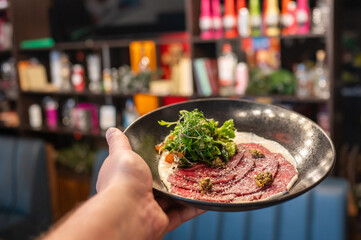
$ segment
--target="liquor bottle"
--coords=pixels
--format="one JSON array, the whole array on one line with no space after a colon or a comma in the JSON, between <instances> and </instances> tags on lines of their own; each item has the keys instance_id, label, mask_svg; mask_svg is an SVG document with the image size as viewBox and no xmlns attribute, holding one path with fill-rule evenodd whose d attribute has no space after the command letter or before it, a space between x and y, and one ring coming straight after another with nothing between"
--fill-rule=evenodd
<instances>
[{"instance_id":1,"label":"liquor bottle","mask_svg":"<svg viewBox=\"0 0 361 240\"><path fill-rule=\"evenodd\" d=\"M300 98L304 98L311 97L313 94L313 82L311 78L308 70L304 64L301 63L296 65L295 74L295 75L297 82L297 86L296 95Z\"/></svg>"},{"instance_id":2,"label":"liquor bottle","mask_svg":"<svg viewBox=\"0 0 361 240\"><path fill-rule=\"evenodd\" d=\"M237 59L236 55L232 52L232 48L230 44L231 43L225 43L223 46L221 55L217 58L218 69L219 81L220 89L219 91L221 96L230 96L234 94L235 76L235 68L237 63Z\"/></svg>"},{"instance_id":3,"label":"liquor bottle","mask_svg":"<svg viewBox=\"0 0 361 240\"><path fill-rule=\"evenodd\" d=\"M35 129L37 129L41 128L43 124L42 119L42 112L41 107L37 104L31 104L28 110L29 112L29 122L31 127Z\"/></svg>"},{"instance_id":4,"label":"liquor bottle","mask_svg":"<svg viewBox=\"0 0 361 240\"><path fill-rule=\"evenodd\" d=\"M295 2L290 0L285 0L282 2L282 13L281 17L282 27L282 34L284 35L288 35L297 34L298 29L297 16L297 7Z\"/></svg>"},{"instance_id":5,"label":"liquor bottle","mask_svg":"<svg viewBox=\"0 0 361 240\"><path fill-rule=\"evenodd\" d=\"M236 94L241 96L244 95L247 89L249 80L248 66L247 65L245 62L239 62L236 67L235 80L236 81L235 88L235 92Z\"/></svg>"},{"instance_id":6,"label":"liquor bottle","mask_svg":"<svg viewBox=\"0 0 361 240\"><path fill-rule=\"evenodd\" d=\"M282 0L281 9L281 17L280 22L281 20L282 35L288 35L288 25L289 21L288 8L288 4L292 1L290 0Z\"/></svg>"},{"instance_id":7,"label":"liquor bottle","mask_svg":"<svg viewBox=\"0 0 361 240\"><path fill-rule=\"evenodd\" d=\"M58 111L58 103L52 98L48 96L43 99L44 104L46 119L47 126L51 129L53 129L57 128L58 124L57 125L58 114L57 109Z\"/></svg>"},{"instance_id":8,"label":"liquor bottle","mask_svg":"<svg viewBox=\"0 0 361 240\"><path fill-rule=\"evenodd\" d=\"M228 38L233 38L237 36L237 18L235 12L235 5L234 0L225 0L225 11L223 19L224 33L225 37Z\"/></svg>"},{"instance_id":9,"label":"liquor bottle","mask_svg":"<svg viewBox=\"0 0 361 240\"><path fill-rule=\"evenodd\" d=\"M83 66L79 64L76 64L73 66L71 79L74 90L79 91L83 91L85 88L85 77L84 70Z\"/></svg>"},{"instance_id":10,"label":"liquor bottle","mask_svg":"<svg viewBox=\"0 0 361 240\"><path fill-rule=\"evenodd\" d=\"M326 55L324 50L318 50L316 54L316 57L317 61L315 66L312 72L312 76L314 83L314 95L319 98L326 99L328 99L330 95L328 73L327 69L325 65L325 59Z\"/></svg>"},{"instance_id":11,"label":"liquor bottle","mask_svg":"<svg viewBox=\"0 0 361 240\"><path fill-rule=\"evenodd\" d=\"M86 58L88 73L90 84L89 82L89 87L90 91L95 92L100 92L101 90L101 63L100 56L96 54L89 54Z\"/></svg>"},{"instance_id":12,"label":"liquor bottle","mask_svg":"<svg viewBox=\"0 0 361 240\"><path fill-rule=\"evenodd\" d=\"M112 85L111 70L109 68L105 68L104 70L103 68L103 91L106 93L110 93L112 90Z\"/></svg>"},{"instance_id":13,"label":"liquor bottle","mask_svg":"<svg viewBox=\"0 0 361 240\"><path fill-rule=\"evenodd\" d=\"M213 37L216 38L221 38L223 35L223 27L222 22L221 9L220 0L212 0L212 19L213 33Z\"/></svg>"},{"instance_id":14,"label":"liquor bottle","mask_svg":"<svg viewBox=\"0 0 361 240\"><path fill-rule=\"evenodd\" d=\"M211 13L210 0L201 0L201 12L199 18L199 26L201 31L200 36L203 39L210 39L213 37L213 33L212 22Z\"/></svg>"},{"instance_id":15,"label":"liquor bottle","mask_svg":"<svg viewBox=\"0 0 361 240\"><path fill-rule=\"evenodd\" d=\"M261 35L266 35L266 23L265 21L266 17L265 19L266 14L265 14L267 7L268 0L263 0L262 3L263 1L263 6L261 8L261 17L262 21L261 28Z\"/></svg>"},{"instance_id":16,"label":"liquor bottle","mask_svg":"<svg viewBox=\"0 0 361 240\"><path fill-rule=\"evenodd\" d=\"M60 70L61 76L61 89L64 90L71 90L72 86L71 85L71 63L70 63L68 55L64 53L62 53L61 56L61 72Z\"/></svg>"},{"instance_id":17,"label":"liquor bottle","mask_svg":"<svg viewBox=\"0 0 361 240\"><path fill-rule=\"evenodd\" d=\"M238 17L238 22L237 24L238 28L238 32L241 37L249 37L250 33L249 13L249 12L246 5L246 1L244 0L239 0L237 1Z\"/></svg>"},{"instance_id":18,"label":"liquor bottle","mask_svg":"<svg viewBox=\"0 0 361 240\"><path fill-rule=\"evenodd\" d=\"M134 103L132 99L130 98L126 100L126 104L125 108L123 112L123 125L124 129L128 127L131 123L139 117L139 115L134 105Z\"/></svg>"},{"instance_id":19,"label":"liquor bottle","mask_svg":"<svg viewBox=\"0 0 361 240\"><path fill-rule=\"evenodd\" d=\"M262 22L260 8L260 4L259 0L250 0L249 6L250 10L250 17L251 31L251 35L254 36L260 36L261 34L261 30Z\"/></svg>"},{"instance_id":20,"label":"liquor bottle","mask_svg":"<svg viewBox=\"0 0 361 240\"><path fill-rule=\"evenodd\" d=\"M305 34L309 33L310 29L310 11L307 0L297 0L297 14L298 32L300 34Z\"/></svg>"},{"instance_id":21,"label":"liquor bottle","mask_svg":"<svg viewBox=\"0 0 361 240\"><path fill-rule=\"evenodd\" d=\"M265 31L266 35L271 36L277 36L280 34L279 21L279 15L280 13L278 5L278 0L267 0L267 6L265 10L264 9L265 17Z\"/></svg>"},{"instance_id":22,"label":"liquor bottle","mask_svg":"<svg viewBox=\"0 0 361 240\"><path fill-rule=\"evenodd\" d=\"M318 0L315 7L312 11L312 32L318 34L323 34L325 33L328 26L329 18L330 8L329 4L327 0Z\"/></svg>"}]
</instances>

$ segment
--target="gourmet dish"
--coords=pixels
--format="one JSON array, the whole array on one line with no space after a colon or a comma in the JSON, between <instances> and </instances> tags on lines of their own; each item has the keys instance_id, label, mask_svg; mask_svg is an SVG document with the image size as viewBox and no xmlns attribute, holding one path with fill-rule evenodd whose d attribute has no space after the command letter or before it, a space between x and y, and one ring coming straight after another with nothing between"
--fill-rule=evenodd
<instances>
[{"instance_id":1,"label":"gourmet dish","mask_svg":"<svg viewBox=\"0 0 361 240\"><path fill-rule=\"evenodd\" d=\"M219 127L217 121L205 118L202 112L195 109L191 111L181 110L179 121L173 122L158 121L160 125L169 127L174 125L174 128L161 144L156 146L156 150L160 153L160 157L158 169L160 177L169 192L180 196L197 200L239 203L273 198L287 193L298 178L298 174L293 157L285 148L276 142L268 140L252 133L236 132L232 118Z\"/></svg>"}]
</instances>

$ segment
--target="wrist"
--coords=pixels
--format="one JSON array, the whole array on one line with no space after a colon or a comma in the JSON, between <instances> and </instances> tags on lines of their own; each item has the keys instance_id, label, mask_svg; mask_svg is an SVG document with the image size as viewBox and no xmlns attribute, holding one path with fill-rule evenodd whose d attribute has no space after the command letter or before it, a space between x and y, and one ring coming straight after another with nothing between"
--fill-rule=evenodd
<instances>
[{"instance_id":1,"label":"wrist","mask_svg":"<svg viewBox=\"0 0 361 240\"><path fill-rule=\"evenodd\" d=\"M118 199L114 208L122 209L121 218L122 232L128 234L126 239L160 239L164 233L169 221L168 218L156 201L152 192L139 192L130 184L122 184L126 182L124 180L118 181L112 181L101 193L105 199L111 196L116 199Z\"/></svg>"}]
</instances>

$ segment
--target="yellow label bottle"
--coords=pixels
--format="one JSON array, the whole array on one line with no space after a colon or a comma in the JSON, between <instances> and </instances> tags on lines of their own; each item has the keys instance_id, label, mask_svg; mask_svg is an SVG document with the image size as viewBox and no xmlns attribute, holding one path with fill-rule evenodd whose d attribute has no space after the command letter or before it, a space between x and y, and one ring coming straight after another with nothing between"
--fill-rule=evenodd
<instances>
[{"instance_id":1,"label":"yellow label bottle","mask_svg":"<svg viewBox=\"0 0 361 240\"><path fill-rule=\"evenodd\" d=\"M278 36L280 33L279 23L279 19L280 11L278 5L278 0L267 0L267 7L265 11L265 19L266 31L266 35L271 36Z\"/></svg>"}]
</instances>

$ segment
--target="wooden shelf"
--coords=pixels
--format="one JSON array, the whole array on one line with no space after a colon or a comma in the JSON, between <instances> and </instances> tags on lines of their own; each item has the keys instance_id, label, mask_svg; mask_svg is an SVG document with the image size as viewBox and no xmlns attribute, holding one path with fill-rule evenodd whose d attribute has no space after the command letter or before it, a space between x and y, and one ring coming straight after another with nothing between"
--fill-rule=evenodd
<instances>
[{"instance_id":1,"label":"wooden shelf","mask_svg":"<svg viewBox=\"0 0 361 240\"><path fill-rule=\"evenodd\" d=\"M153 41L157 45L167 44L171 43L188 42L190 41L189 37L182 37L184 38L175 37L149 36L151 37L133 38L128 38L112 40L90 40L92 39L82 41L70 42L59 42L55 44L52 48L43 48L19 49L20 52L47 51L55 49L56 50L75 50L96 49L100 49L104 47L115 48L128 48L130 43L134 41Z\"/></svg>"},{"instance_id":2,"label":"wooden shelf","mask_svg":"<svg viewBox=\"0 0 361 240\"><path fill-rule=\"evenodd\" d=\"M308 33L310 34L305 34L301 35L297 34L295 35L282 35L273 37L273 38L286 39L304 39L321 38L325 38L325 36L324 34L320 34ZM203 39L199 36L193 36L192 35L191 40L193 43L214 43L218 41L225 41L229 40L230 41L238 39L241 39L241 37L229 38L223 38L225 37L220 38L208 39ZM257 38L268 37L270 36L260 36L256 37L250 37L253 38Z\"/></svg>"},{"instance_id":3,"label":"wooden shelf","mask_svg":"<svg viewBox=\"0 0 361 240\"><path fill-rule=\"evenodd\" d=\"M83 131L75 129L65 127L61 126L58 127L53 129L46 127L36 128L36 129L29 126L25 126L23 129L24 131L31 132L35 132L49 134L71 135L74 136L78 135L86 137L93 137L104 138L105 134L105 131L101 130L97 133L96 133L89 131Z\"/></svg>"},{"instance_id":4,"label":"wooden shelf","mask_svg":"<svg viewBox=\"0 0 361 240\"><path fill-rule=\"evenodd\" d=\"M128 98L133 97L134 94L107 93L96 93L88 91L79 92L73 91L64 91L52 92L30 91L23 91L22 94L25 95L39 95L44 96L48 95L55 96L73 96L96 97L105 97L109 96L111 97ZM326 103L328 99L322 99L314 97L301 98L296 96L286 95L267 95L263 96L251 95L245 95L243 96L229 96L234 98L249 99L266 98L271 99L274 103L274 101L283 102L308 103ZM187 97L191 99L202 98L219 98L224 97L219 95L207 96L201 96L197 95L189 96L182 96L168 95L166 96L157 96L161 98L164 97ZM153 95L150 93L143 93L148 94Z\"/></svg>"},{"instance_id":5,"label":"wooden shelf","mask_svg":"<svg viewBox=\"0 0 361 240\"><path fill-rule=\"evenodd\" d=\"M1 49L0 52L0 56L10 56L11 54L11 50L9 49Z\"/></svg>"},{"instance_id":6,"label":"wooden shelf","mask_svg":"<svg viewBox=\"0 0 361 240\"><path fill-rule=\"evenodd\" d=\"M37 95L44 96L48 95L55 96L75 96L94 97L105 97L109 96L113 97L126 98L131 97L134 95L132 94L110 93L105 93L101 92L97 93L89 91L90 90L86 90L81 92L73 91L57 91L53 92L35 91L22 91L21 94L26 95Z\"/></svg>"}]
</instances>

